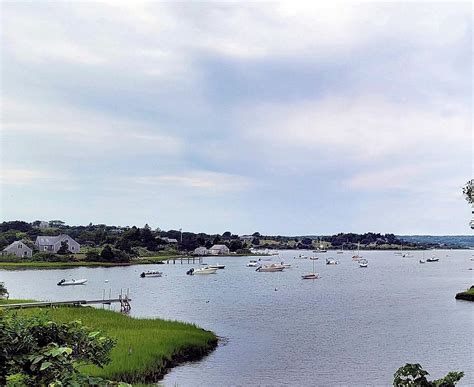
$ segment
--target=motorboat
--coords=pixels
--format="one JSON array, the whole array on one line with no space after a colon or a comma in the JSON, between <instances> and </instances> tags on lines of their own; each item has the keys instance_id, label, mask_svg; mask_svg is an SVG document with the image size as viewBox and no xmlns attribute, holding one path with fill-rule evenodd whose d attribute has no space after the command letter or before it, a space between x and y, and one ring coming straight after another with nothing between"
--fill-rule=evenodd
<instances>
[{"instance_id":1,"label":"motorboat","mask_svg":"<svg viewBox=\"0 0 474 387\"><path fill-rule=\"evenodd\" d=\"M368 266L368 261L365 259L360 259L359 262L359 266L362 268L367 268Z\"/></svg>"},{"instance_id":2,"label":"motorboat","mask_svg":"<svg viewBox=\"0 0 474 387\"><path fill-rule=\"evenodd\" d=\"M334 260L336 259L330 258L326 258L326 265L337 265L338 263L338 261Z\"/></svg>"},{"instance_id":3,"label":"motorboat","mask_svg":"<svg viewBox=\"0 0 474 387\"><path fill-rule=\"evenodd\" d=\"M288 263L281 262L281 264L279 264L285 268L289 268L293 265L289 264L286 264Z\"/></svg>"},{"instance_id":4,"label":"motorboat","mask_svg":"<svg viewBox=\"0 0 474 387\"><path fill-rule=\"evenodd\" d=\"M409 258L413 257L413 254L407 253L406 253L401 256L404 258Z\"/></svg>"},{"instance_id":5,"label":"motorboat","mask_svg":"<svg viewBox=\"0 0 474 387\"><path fill-rule=\"evenodd\" d=\"M82 285L86 283L87 281L87 279L82 279L74 280L76 279L67 280L63 279L56 284L59 286L63 286L78 285Z\"/></svg>"},{"instance_id":6,"label":"motorboat","mask_svg":"<svg viewBox=\"0 0 474 387\"><path fill-rule=\"evenodd\" d=\"M193 269L192 275L200 275L211 274L215 274L218 269L216 268L212 268L208 266L201 268L194 270Z\"/></svg>"},{"instance_id":7,"label":"motorboat","mask_svg":"<svg viewBox=\"0 0 474 387\"><path fill-rule=\"evenodd\" d=\"M153 271L149 270L151 271L146 271L141 273L140 276L141 278L152 277L161 277L163 273L158 271Z\"/></svg>"},{"instance_id":8,"label":"motorboat","mask_svg":"<svg viewBox=\"0 0 474 387\"><path fill-rule=\"evenodd\" d=\"M422 259L421 260L420 258L419 263L422 264L426 263L426 261Z\"/></svg>"},{"instance_id":9,"label":"motorboat","mask_svg":"<svg viewBox=\"0 0 474 387\"><path fill-rule=\"evenodd\" d=\"M250 261L247 265L247 267L255 267L259 266L259 262L255 260L250 260Z\"/></svg>"},{"instance_id":10,"label":"motorboat","mask_svg":"<svg viewBox=\"0 0 474 387\"><path fill-rule=\"evenodd\" d=\"M272 264L270 265L264 265L257 268L256 271L263 272L279 272L283 271L285 267L280 264Z\"/></svg>"},{"instance_id":11,"label":"motorboat","mask_svg":"<svg viewBox=\"0 0 474 387\"><path fill-rule=\"evenodd\" d=\"M427 259L426 261L429 262L438 262L439 260L440 259L434 256L432 257Z\"/></svg>"},{"instance_id":12,"label":"motorboat","mask_svg":"<svg viewBox=\"0 0 474 387\"><path fill-rule=\"evenodd\" d=\"M212 264L207 267L211 268L220 269L224 269L225 267L225 265L217 264Z\"/></svg>"},{"instance_id":13,"label":"motorboat","mask_svg":"<svg viewBox=\"0 0 474 387\"><path fill-rule=\"evenodd\" d=\"M320 258L316 256L313 256L308 259L313 260L317 260Z\"/></svg>"}]
</instances>

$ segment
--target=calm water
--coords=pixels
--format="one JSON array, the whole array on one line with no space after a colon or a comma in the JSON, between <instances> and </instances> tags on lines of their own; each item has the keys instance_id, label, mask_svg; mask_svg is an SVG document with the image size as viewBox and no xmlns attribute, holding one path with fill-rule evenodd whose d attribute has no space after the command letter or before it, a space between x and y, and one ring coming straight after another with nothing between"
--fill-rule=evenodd
<instances>
[{"instance_id":1,"label":"calm water","mask_svg":"<svg viewBox=\"0 0 474 387\"><path fill-rule=\"evenodd\" d=\"M104 290L115 295L123 288L129 288L132 296L132 315L182 320L195 323L226 338L216 351L202 361L177 367L166 376L162 383L167 386L224 385L308 385L329 386L390 385L396 369L407 362L419 362L436 378L452 370L463 370L466 374L460 385L474 385L473 333L474 307L472 303L454 300L454 294L473 284L473 271L467 270L474 266L470 251L435 251L441 262L418 264L422 252L414 252L415 258L402 258L391 252L362 252L369 261L369 268L361 269L351 258L351 252L340 255L333 253L320 254L320 260L315 263L321 279L304 281L299 276L312 270L312 260L294 260L295 251L285 251L273 260L290 262L294 266L280 273L259 273L245 265L252 257L206 258L205 262L226 264L226 268L214 276L185 276L188 265L157 265L91 269L0 271L0 281L5 281L12 297L57 300L80 298L101 298ZM85 286L59 287L55 284L62 278L86 278L90 281ZM139 278L139 273L145 269L158 269L166 274L161 278ZM336 266L324 265L326 255L336 258L341 262ZM426 258L433 254L427 251Z\"/></svg>"}]
</instances>

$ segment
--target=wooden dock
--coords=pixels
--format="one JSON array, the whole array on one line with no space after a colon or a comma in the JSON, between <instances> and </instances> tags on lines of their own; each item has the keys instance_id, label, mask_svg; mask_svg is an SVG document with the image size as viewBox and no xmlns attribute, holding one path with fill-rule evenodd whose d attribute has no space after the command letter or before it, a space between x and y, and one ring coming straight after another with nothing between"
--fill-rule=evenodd
<instances>
[{"instance_id":1,"label":"wooden dock","mask_svg":"<svg viewBox=\"0 0 474 387\"><path fill-rule=\"evenodd\" d=\"M181 264L189 264L202 263L202 256L190 256L186 257L181 257L171 258L167 260L166 261L167 264L171 264L169 263L176 264L176 262L177 262Z\"/></svg>"},{"instance_id":2,"label":"wooden dock","mask_svg":"<svg viewBox=\"0 0 474 387\"><path fill-rule=\"evenodd\" d=\"M78 300L56 301L44 301L23 303L7 304L1 304L0 308L7 309L22 309L43 307L66 306L77 306L98 304L109 305L113 303L120 303L121 307L121 311L128 312L131 308L130 301L132 300L126 294L125 296L119 295L119 297L111 299L87 300Z\"/></svg>"}]
</instances>

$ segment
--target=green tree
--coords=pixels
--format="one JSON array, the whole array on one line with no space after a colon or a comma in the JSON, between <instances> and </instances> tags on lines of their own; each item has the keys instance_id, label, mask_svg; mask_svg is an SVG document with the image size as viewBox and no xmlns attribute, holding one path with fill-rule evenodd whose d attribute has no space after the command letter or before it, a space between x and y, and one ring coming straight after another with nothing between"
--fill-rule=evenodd
<instances>
[{"instance_id":1,"label":"green tree","mask_svg":"<svg viewBox=\"0 0 474 387\"><path fill-rule=\"evenodd\" d=\"M5 285L3 282L0 282L0 299L8 299L9 295L9 294Z\"/></svg>"},{"instance_id":2,"label":"green tree","mask_svg":"<svg viewBox=\"0 0 474 387\"><path fill-rule=\"evenodd\" d=\"M473 179L471 180L470 180L464 185L463 190L463 194L465 198L470 204L474 204L474 179Z\"/></svg>"},{"instance_id":3,"label":"green tree","mask_svg":"<svg viewBox=\"0 0 474 387\"><path fill-rule=\"evenodd\" d=\"M61 245L58 251L57 250L57 254L64 255L65 255L69 253L69 248L67 240L61 242Z\"/></svg>"},{"instance_id":4,"label":"green tree","mask_svg":"<svg viewBox=\"0 0 474 387\"><path fill-rule=\"evenodd\" d=\"M394 377L393 386L398 387L452 387L464 376L464 372L450 372L444 377L440 379L432 381L428 381L427 377L429 373L421 367L419 363L413 364L407 363L395 372Z\"/></svg>"}]
</instances>

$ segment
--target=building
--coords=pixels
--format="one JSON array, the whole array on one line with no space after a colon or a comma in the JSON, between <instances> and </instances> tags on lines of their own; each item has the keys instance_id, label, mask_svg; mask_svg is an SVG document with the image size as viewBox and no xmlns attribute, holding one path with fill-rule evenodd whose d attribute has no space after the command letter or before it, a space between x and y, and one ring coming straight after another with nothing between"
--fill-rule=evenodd
<instances>
[{"instance_id":1,"label":"building","mask_svg":"<svg viewBox=\"0 0 474 387\"><path fill-rule=\"evenodd\" d=\"M58 236L38 236L36 239L35 244L39 250L39 251L43 252L44 251L48 252L57 253L61 246L62 242L66 242L68 246L68 251L72 253L78 253L80 249L80 244L73 239L69 236L65 234L62 234Z\"/></svg>"},{"instance_id":2,"label":"building","mask_svg":"<svg viewBox=\"0 0 474 387\"><path fill-rule=\"evenodd\" d=\"M230 250L229 249L226 245L213 245L209 250L209 254L212 255L225 255L229 254Z\"/></svg>"},{"instance_id":3,"label":"building","mask_svg":"<svg viewBox=\"0 0 474 387\"><path fill-rule=\"evenodd\" d=\"M209 255L209 250L205 247L202 246L197 248L194 251L194 255L202 256L205 255Z\"/></svg>"},{"instance_id":4,"label":"building","mask_svg":"<svg viewBox=\"0 0 474 387\"><path fill-rule=\"evenodd\" d=\"M49 228L49 223L50 222L37 220L33 222L32 225L35 228L44 229Z\"/></svg>"},{"instance_id":5,"label":"building","mask_svg":"<svg viewBox=\"0 0 474 387\"><path fill-rule=\"evenodd\" d=\"M2 254L10 254L14 255L18 257L32 257L33 251L30 247L29 247L22 241L15 241L4 249L3 248Z\"/></svg>"},{"instance_id":6,"label":"building","mask_svg":"<svg viewBox=\"0 0 474 387\"><path fill-rule=\"evenodd\" d=\"M172 244L177 244L178 242L178 240L173 238L163 237L161 238L159 238L166 242Z\"/></svg>"},{"instance_id":7,"label":"building","mask_svg":"<svg viewBox=\"0 0 474 387\"><path fill-rule=\"evenodd\" d=\"M239 236L239 239L244 242L248 242L246 241L252 242L255 237L252 235L241 235L243 236Z\"/></svg>"}]
</instances>

